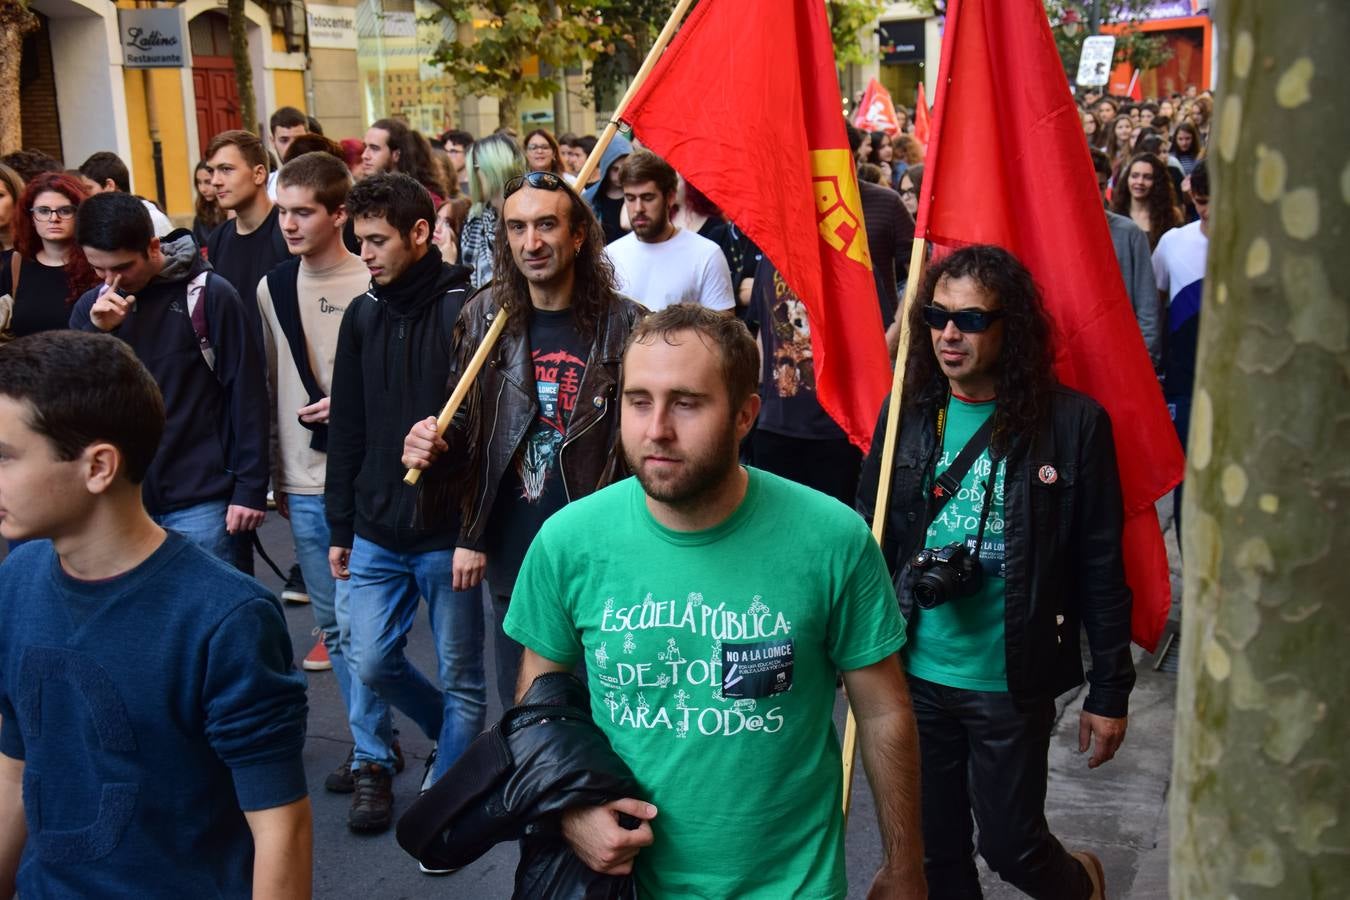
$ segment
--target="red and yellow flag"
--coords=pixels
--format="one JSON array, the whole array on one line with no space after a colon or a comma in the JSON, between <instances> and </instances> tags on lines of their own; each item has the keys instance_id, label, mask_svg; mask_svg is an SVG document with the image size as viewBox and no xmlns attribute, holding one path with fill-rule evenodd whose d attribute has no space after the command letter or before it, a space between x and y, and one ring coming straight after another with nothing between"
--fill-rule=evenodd
<instances>
[{"instance_id":1,"label":"red and yellow flag","mask_svg":"<svg viewBox=\"0 0 1350 900\"><path fill-rule=\"evenodd\" d=\"M890 367L861 210L859 192L845 128L832 43L823 0L705 0L699 3L623 115L645 146L666 159L744 231L766 254L807 307L819 402L856 445L866 450L890 381Z\"/></svg>"}]
</instances>

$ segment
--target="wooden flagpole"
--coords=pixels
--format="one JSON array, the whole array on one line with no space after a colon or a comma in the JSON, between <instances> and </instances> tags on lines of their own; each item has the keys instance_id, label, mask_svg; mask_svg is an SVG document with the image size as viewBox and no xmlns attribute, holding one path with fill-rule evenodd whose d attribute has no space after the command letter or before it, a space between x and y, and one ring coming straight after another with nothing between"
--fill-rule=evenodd
<instances>
[{"instance_id":1,"label":"wooden flagpole","mask_svg":"<svg viewBox=\"0 0 1350 900\"><path fill-rule=\"evenodd\" d=\"M612 117L577 177L578 193L585 189L586 181L597 166L604 151L617 133L618 124L629 103L646 80L694 0L680 0L647 55L641 67L621 100ZM462 374L451 396L437 417L437 436L443 436L503 330L508 316L504 310L498 310L496 318ZM421 477L421 470L409 468L403 480L407 485L416 485Z\"/></svg>"},{"instance_id":2,"label":"wooden flagpole","mask_svg":"<svg viewBox=\"0 0 1350 900\"><path fill-rule=\"evenodd\" d=\"M916 237L913 243L903 303L897 314L902 317L897 354L893 375L872 526L873 537L882 547L893 472L893 460L896 449L903 397L903 385L910 338L910 315L923 274L926 240ZM849 813L857 737L857 725L850 702L847 718L843 747L843 814L846 822Z\"/></svg>"},{"instance_id":3,"label":"wooden flagpole","mask_svg":"<svg viewBox=\"0 0 1350 900\"><path fill-rule=\"evenodd\" d=\"M682 19L695 0L680 0L671 14L630 85L617 106L614 113L578 174L576 183L578 192L584 190L591 174L595 171L604 152L616 134L623 115L632 99L645 82L665 48L676 32Z\"/></svg>"}]
</instances>

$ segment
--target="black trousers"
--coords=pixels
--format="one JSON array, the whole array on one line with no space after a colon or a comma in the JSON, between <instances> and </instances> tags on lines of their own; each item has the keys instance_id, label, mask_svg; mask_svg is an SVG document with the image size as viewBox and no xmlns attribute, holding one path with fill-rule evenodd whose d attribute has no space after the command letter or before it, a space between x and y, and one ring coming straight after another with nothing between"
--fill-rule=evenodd
<instances>
[{"instance_id":1,"label":"black trousers","mask_svg":"<svg viewBox=\"0 0 1350 900\"><path fill-rule=\"evenodd\" d=\"M753 465L764 470L832 496L851 507L855 505L857 487L862 459L861 451L844 439L815 440L790 437L756 428L752 437Z\"/></svg>"},{"instance_id":2,"label":"black trousers","mask_svg":"<svg viewBox=\"0 0 1350 900\"><path fill-rule=\"evenodd\" d=\"M920 737L922 809L925 867L930 900L968 900L982 896L974 860L973 823L979 826L978 851L995 873L1027 895L1048 900L1079 900L1090 897L1092 886L1087 873L1050 832L1044 814L1047 779L1047 756L1054 715L1054 702L1048 699L1030 711L1018 711L1007 693L973 691L936 684L910 675L908 679Z\"/></svg>"}]
</instances>

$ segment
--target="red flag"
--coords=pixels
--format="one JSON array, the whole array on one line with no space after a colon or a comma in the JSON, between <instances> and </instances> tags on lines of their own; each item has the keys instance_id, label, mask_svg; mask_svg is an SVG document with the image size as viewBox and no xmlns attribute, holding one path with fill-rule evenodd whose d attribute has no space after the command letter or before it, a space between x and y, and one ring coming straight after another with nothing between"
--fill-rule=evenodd
<instances>
[{"instance_id":1,"label":"red flag","mask_svg":"<svg viewBox=\"0 0 1350 900\"><path fill-rule=\"evenodd\" d=\"M855 171L845 129L830 32L822 0L705 0L698 4L624 114L643 144L666 159L761 247L806 306L810 324L817 398L854 444L866 449L890 381L890 366L863 222Z\"/></svg>"},{"instance_id":2,"label":"red flag","mask_svg":"<svg viewBox=\"0 0 1350 900\"><path fill-rule=\"evenodd\" d=\"M917 92L913 137L927 148L930 138L930 113L926 98L924 82L920 81L917 87Z\"/></svg>"},{"instance_id":3,"label":"red flag","mask_svg":"<svg viewBox=\"0 0 1350 900\"><path fill-rule=\"evenodd\" d=\"M1140 77L1141 73L1139 69L1134 69L1132 73L1127 94L1128 97L1136 102L1142 102L1143 98L1142 86Z\"/></svg>"},{"instance_id":4,"label":"red flag","mask_svg":"<svg viewBox=\"0 0 1350 900\"><path fill-rule=\"evenodd\" d=\"M866 132L884 132L894 137L900 133L900 127L893 103L888 91L876 78L872 78L869 82L862 98L856 110L853 122L854 126Z\"/></svg>"},{"instance_id":5,"label":"red flag","mask_svg":"<svg viewBox=\"0 0 1350 900\"><path fill-rule=\"evenodd\" d=\"M1181 481L1184 459L1120 276L1077 109L1071 97L1041 0L951 0L948 7L938 83L944 86L936 105L916 233L943 248L987 242L1005 247L1026 265L1040 287L1056 330L1056 377L1100 402L1112 418L1126 517L1123 543L1127 578L1134 596L1132 637L1143 647L1152 650L1166 621L1171 599L1171 579L1153 502Z\"/></svg>"}]
</instances>

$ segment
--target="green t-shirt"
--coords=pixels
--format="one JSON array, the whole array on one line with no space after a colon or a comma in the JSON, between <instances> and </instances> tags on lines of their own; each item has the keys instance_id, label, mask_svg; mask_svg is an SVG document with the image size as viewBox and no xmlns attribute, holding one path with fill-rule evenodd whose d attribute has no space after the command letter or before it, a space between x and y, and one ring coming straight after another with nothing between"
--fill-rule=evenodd
<instances>
[{"instance_id":1,"label":"green t-shirt","mask_svg":"<svg viewBox=\"0 0 1350 900\"><path fill-rule=\"evenodd\" d=\"M1004 551L1004 461L999 460L980 558L984 568L984 578L976 594L947 602L929 611L913 606L905 657L907 670L915 676L936 683L975 691L1007 691L1005 642ZM963 478L959 492L953 497L928 529L925 546L936 549L958 541L974 547L985 496L985 486L993 466L987 447ZM994 412L995 402L969 403L954 397L949 403L941 457L935 469L939 474L948 468L981 425Z\"/></svg>"},{"instance_id":2,"label":"green t-shirt","mask_svg":"<svg viewBox=\"0 0 1350 900\"><path fill-rule=\"evenodd\" d=\"M836 670L858 669L880 661L904 645L903 623L882 555L856 512L822 494L751 468L746 497L727 521L701 532L667 530L650 516L640 484L633 477L565 507L548 520L532 544L516 583L504 628L510 636L548 659L570 665L584 657L595 720L660 812L652 824L656 842L639 854L635 870L643 897L832 898L845 896L840 747L832 720Z\"/></svg>"}]
</instances>

